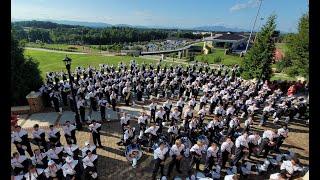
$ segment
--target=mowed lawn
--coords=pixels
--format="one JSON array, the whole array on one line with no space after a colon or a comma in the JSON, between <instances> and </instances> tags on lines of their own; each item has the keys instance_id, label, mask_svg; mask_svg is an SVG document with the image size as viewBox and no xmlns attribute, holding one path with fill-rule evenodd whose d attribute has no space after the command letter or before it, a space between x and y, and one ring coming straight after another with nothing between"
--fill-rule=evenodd
<instances>
[{"instance_id":1,"label":"mowed lawn","mask_svg":"<svg viewBox=\"0 0 320 180\"><path fill-rule=\"evenodd\" d=\"M35 61L39 62L39 69L40 67L42 77L45 77L46 73L46 72L57 71L66 71L65 66L62 60L65 58L65 54L62 53L50 52L35 50L25 49L24 55L28 57L32 57ZM99 67L99 64L112 64L117 66L120 62L121 61L124 63L129 64L130 60L134 59L132 58L134 57L126 56L105 56L101 55L83 54L68 54L68 55L72 60L72 70L73 70L78 66L87 67L90 65L94 67ZM147 64L151 63L155 65L159 62L155 60L146 59L141 57L135 57L136 62L139 64L143 63L143 61ZM162 63L163 65L166 64L177 64L175 63Z\"/></svg>"},{"instance_id":2,"label":"mowed lawn","mask_svg":"<svg viewBox=\"0 0 320 180\"><path fill-rule=\"evenodd\" d=\"M197 61L202 62L208 61L209 64L215 64L214 59L221 56L222 60L221 64L223 64L227 66L231 66L236 64L240 65L242 63L243 59L237 55L224 55L225 50L223 49L214 49L212 53L211 54L203 55L199 55L195 57L195 60L199 60Z\"/></svg>"}]
</instances>

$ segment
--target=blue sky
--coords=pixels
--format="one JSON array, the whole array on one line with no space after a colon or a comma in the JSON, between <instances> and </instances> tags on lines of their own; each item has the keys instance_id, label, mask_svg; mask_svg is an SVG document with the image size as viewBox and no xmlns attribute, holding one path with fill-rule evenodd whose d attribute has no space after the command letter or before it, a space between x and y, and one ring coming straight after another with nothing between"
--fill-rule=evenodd
<instances>
[{"instance_id":1,"label":"blue sky","mask_svg":"<svg viewBox=\"0 0 320 180\"><path fill-rule=\"evenodd\" d=\"M128 24L132 25L178 27L193 27L207 25L222 25L228 27L235 27L247 29L251 29L258 7L258 0L11 0L11 15L13 19L43 19L70 20L94 22L102 22L112 24ZM308 11L308 0L263 0L260 15L264 20L259 20L257 26L258 28L260 23L264 23L267 17L274 13L277 15L277 29L288 32L292 32L296 31L298 20L302 14Z\"/></svg>"}]
</instances>

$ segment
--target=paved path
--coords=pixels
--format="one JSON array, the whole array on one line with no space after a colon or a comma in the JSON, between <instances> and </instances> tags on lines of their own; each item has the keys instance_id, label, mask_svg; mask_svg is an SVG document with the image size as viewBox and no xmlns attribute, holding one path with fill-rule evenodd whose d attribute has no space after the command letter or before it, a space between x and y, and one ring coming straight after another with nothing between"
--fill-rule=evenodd
<instances>
[{"instance_id":1,"label":"paved path","mask_svg":"<svg viewBox=\"0 0 320 180\"><path fill-rule=\"evenodd\" d=\"M64 51L56 50L41 48L26 47L25 48L25 49L34 50L44 51L49 52L61 53L66 54L87 54L89 53L79 52L74 52Z\"/></svg>"}]
</instances>

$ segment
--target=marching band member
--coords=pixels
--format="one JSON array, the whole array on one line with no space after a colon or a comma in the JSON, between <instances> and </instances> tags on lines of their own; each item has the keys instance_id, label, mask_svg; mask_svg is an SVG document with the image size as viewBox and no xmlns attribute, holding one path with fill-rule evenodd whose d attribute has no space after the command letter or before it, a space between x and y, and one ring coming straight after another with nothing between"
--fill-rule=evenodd
<instances>
[{"instance_id":1,"label":"marching band member","mask_svg":"<svg viewBox=\"0 0 320 180\"><path fill-rule=\"evenodd\" d=\"M59 146L61 145L60 140L61 134L60 136L60 132L56 127L55 129L54 125L50 125L49 128L48 133L47 131L49 141L51 141L49 142Z\"/></svg>"},{"instance_id":2,"label":"marching band member","mask_svg":"<svg viewBox=\"0 0 320 180\"><path fill-rule=\"evenodd\" d=\"M150 113L151 115L151 119L149 119L154 121L152 122L157 122L154 120L156 120L155 116L157 105L154 100L155 99L150 100L152 101L150 105L149 106Z\"/></svg>"},{"instance_id":3,"label":"marching band member","mask_svg":"<svg viewBox=\"0 0 320 180\"><path fill-rule=\"evenodd\" d=\"M276 135L274 131L270 130L265 130L267 131L264 131L260 146L259 151L260 149L259 154L261 154L264 149L264 152L263 157L266 158L267 158L267 156L271 148L272 149L276 144L275 139Z\"/></svg>"},{"instance_id":4,"label":"marching band member","mask_svg":"<svg viewBox=\"0 0 320 180\"><path fill-rule=\"evenodd\" d=\"M170 177L170 175L174 167L175 165L176 167L177 172L181 174L183 172L180 169L180 164L184 154L185 148L184 144L182 144L180 139L177 139L170 149L169 154L171 157L171 161L170 161L167 173L167 176Z\"/></svg>"},{"instance_id":5,"label":"marching band member","mask_svg":"<svg viewBox=\"0 0 320 180\"><path fill-rule=\"evenodd\" d=\"M22 129L21 126L15 126L15 131L13 132L12 139L13 143L15 144L19 153L24 154L24 149L26 149L31 158L32 155L33 157L33 154L30 143L28 138L28 134L26 130Z\"/></svg>"},{"instance_id":6,"label":"marching band member","mask_svg":"<svg viewBox=\"0 0 320 180\"><path fill-rule=\"evenodd\" d=\"M205 167L205 171L209 172L213 169L212 168L218 157L219 148L216 143L211 143L211 146L207 149L207 153Z\"/></svg>"},{"instance_id":7,"label":"marching band member","mask_svg":"<svg viewBox=\"0 0 320 180\"><path fill-rule=\"evenodd\" d=\"M148 121L148 117L146 113L144 112L143 111L139 117L138 116L139 131L144 131L146 130L146 126Z\"/></svg>"},{"instance_id":8,"label":"marching band member","mask_svg":"<svg viewBox=\"0 0 320 180\"><path fill-rule=\"evenodd\" d=\"M150 147L157 138L158 136L158 134L157 134L160 128L158 125L157 127L155 123L152 123L150 127L145 130L144 133L148 135L149 139L148 141L149 145L148 143L149 147Z\"/></svg>"},{"instance_id":9,"label":"marching band member","mask_svg":"<svg viewBox=\"0 0 320 180\"><path fill-rule=\"evenodd\" d=\"M125 127L129 125L130 123L130 116L126 114L128 113L124 112L123 111L123 115L120 119L120 124L122 128L123 131L125 131Z\"/></svg>"},{"instance_id":10,"label":"marching band member","mask_svg":"<svg viewBox=\"0 0 320 180\"><path fill-rule=\"evenodd\" d=\"M171 108L172 108L172 104L170 99L168 99L165 103L164 101L163 107L165 111L165 115L163 120L166 121L170 121L170 117L169 119Z\"/></svg>"},{"instance_id":11,"label":"marching band member","mask_svg":"<svg viewBox=\"0 0 320 180\"><path fill-rule=\"evenodd\" d=\"M62 151L66 154L64 155L70 156L77 160L78 158L79 153L79 149L78 145L74 144L73 145L71 141L67 141L67 145L64 146L64 150Z\"/></svg>"},{"instance_id":12,"label":"marching band member","mask_svg":"<svg viewBox=\"0 0 320 180\"><path fill-rule=\"evenodd\" d=\"M97 179L97 167L98 155L94 154L89 150L87 150L86 154L87 154L85 158L84 157L82 161L85 175L86 176L84 176L86 180L89 179L87 180L93 179Z\"/></svg>"},{"instance_id":13,"label":"marching band member","mask_svg":"<svg viewBox=\"0 0 320 180\"><path fill-rule=\"evenodd\" d=\"M257 132L255 131L254 130L253 134L248 136L248 141L249 151L248 158L249 160L252 153L253 152L255 152L255 148L256 150L259 146L261 139L261 138Z\"/></svg>"},{"instance_id":14,"label":"marching band member","mask_svg":"<svg viewBox=\"0 0 320 180\"><path fill-rule=\"evenodd\" d=\"M124 139L123 143L124 142L123 144L126 146L130 144L131 144L131 142L134 138L135 128L133 127L131 128L129 124L127 127L126 125L126 130L125 130L123 138Z\"/></svg>"},{"instance_id":15,"label":"marching band member","mask_svg":"<svg viewBox=\"0 0 320 180\"><path fill-rule=\"evenodd\" d=\"M84 157L88 154L85 153L89 150L94 154L96 154L96 145L93 144L91 145L88 140L87 142L86 140L85 145L81 150L82 154L82 157Z\"/></svg>"},{"instance_id":16,"label":"marching band member","mask_svg":"<svg viewBox=\"0 0 320 180\"><path fill-rule=\"evenodd\" d=\"M101 120L104 121L106 120L105 116L106 110L107 104L108 106L108 101L106 99L100 98L100 101L99 99L98 104L100 108Z\"/></svg>"},{"instance_id":17,"label":"marching band member","mask_svg":"<svg viewBox=\"0 0 320 180\"><path fill-rule=\"evenodd\" d=\"M101 143L100 135L101 125L101 124L96 122L95 120L92 120L92 122L89 126L89 129L92 134L93 142L96 146L99 145L98 147L101 148L103 147Z\"/></svg>"},{"instance_id":18,"label":"marching band member","mask_svg":"<svg viewBox=\"0 0 320 180\"><path fill-rule=\"evenodd\" d=\"M204 146L203 142L199 141L197 141L197 143L193 146L192 147L190 150L190 151L192 158L191 162L190 162L188 171L188 175L191 176L192 172L192 169L195 164L196 166L196 170L199 171L200 171L199 167L202 156L202 155L204 151L205 146Z\"/></svg>"},{"instance_id":19,"label":"marching band member","mask_svg":"<svg viewBox=\"0 0 320 180\"><path fill-rule=\"evenodd\" d=\"M227 137L226 141L221 144L221 150L222 156L221 161L222 159L221 168L225 168L225 165L228 160L230 155L231 155L233 146L234 146L234 144L231 139L231 137Z\"/></svg>"},{"instance_id":20,"label":"marching band member","mask_svg":"<svg viewBox=\"0 0 320 180\"><path fill-rule=\"evenodd\" d=\"M48 159L46 153L42 153L39 149L35 149L34 151L34 155L35 156L31 157L32 164L37 168L40 168L45 169L47 166Z\"/></svg>"},{"instance_id":21,"label":"marching band member","mask_svg":"<svg viewBox=\"0 0 320 180\"><path fill-rule=\"evenodd\" d=\"M128 82L127 82L125 86L122 91L123 97L124 95L126 105L129 106L129 104L131 93L131 89Z\"/></svg>"},{"instance_id":22,"label":"marching band member","mask_svg":"<svg viewBox=\"0 0 320 180\"><path fill-rule=\"evenodd\" d=\"M29 170L24 176L25 180L39 180L44 179L44 169L36 168L35 166L31 165L29 166Z\"/></svg>"},{"instance_id":23,"label":"marching band member","mask_svg":"<svg viewBox=\"0 0 320 180\"><path fill-rule=\"evenodd\" d=\"M170 113L170 115L171 123L175 122L179 122L179 121L181 114L178 109L179 108L175 107L173 112Z\"/></svg>"},{"instance_id":24,"label":"marching band member","mask_svg":"<svg viewBox=\"0 0 320 180\"><path fill-rule=\"evenodd\" d=\"M37 124L36 123L33 127L32 136L33 134L33 140L31 140L35 143L34 144L39 146L39 147L42 151L47 150L47 143L45 139L45 131L43 129L39 128L39 125Z\"/></svg>"},{"instance_id":25,"label":"marching band member","mask_svg":"<svg viewBox=\"0 0 320 180\"><path fill-rule=\"evenodd\" d=\"M176 106L177 107L179 112L180 112L180 119L183 111L183 108L185 104L185 103L182 97L181 98L180 96L179 101L177 101Z\"/></svg>"},{"instance_id":26,"label":"marching band member","mask_svg":"<svg viewBox=\"0 0 320 180\"><path fill-rule=\"evenodd\" d=\"M50 180L53 180L62 179L63 176L62 172L61 165L57 164L52 160L49 160L48 162L48 166L44 171L45 177Z\"/></svg>"},{"instance_id":27,"label":"marching band member","mask_svg":"<svg viewBox=\"0 0 320 180\"><path fill-rule=\"evenodd\" d=\"M46 154L48 158L49 159L53 160L56 164L59 164L61 161L62 163L63 151L64 148L62 147L57 147L53 144L50 148L46 153Z\"/></svg>"},{"instance_id":28,"label":"marching band member","mask_svg":"<svg viewBox=\"0 0 320 180\"><path fill-rule=\"evenodd\" d=\"M235 144L236 149L235 152L235 157L232 162L233 166L236 166L239 161L243 157L245 152L248 152L249 147L248 144L248 136L247 132L244 132L243 134L236 139Z\"/></svg>"},{"instance_id":29,"label":"marching band member","mask_svg":"<svg viewBox=\"0 0 320 180\"><path fill-rule=\"evenodd\" d=\"M63 174L64 178L69 179L69 180L76 179L80 178L80 172L81 172L79 167L78 160L74 160L72 157L68 156L65 163L62 167Z\"/></svg>"},{"instance_id":30,"label":"marching band member","mask_svg":"<svg viewBox=\"0 0 320 180\"><path fill-rule=\"evenodd\" d=\"M280 147L285 139L286 138L288 137L288 131L289 133L287 126L288 125L283 125L283 127L277 130L277 137L278 135L276 142L275 151L281 152L280 151Z\"/></svg>"},{"instance_id":31,"label":"marching band member","mask_svg":"<svg viewBox=\"0 0 320 180\"><path fill-rule=\"evenodd\" d=\"M69 141L69 139L73 141L74 144L78 143L77 142L76 135L75 137L76 130L76 126L75 126L71 124L70 125L70 121L66 121L65 125L63 127L64 134L66 141Z\"/></svg>"},{"instance_id":32,"label":"marching band member","mask_svg":"<svg viewBox=\"0 0 320 180\"><path fill-rule=\"evenodd\" d=\"M165 117L166 112L164 111L163 107L160 107L160 110L156 112L155 116L156 118L156 122L159 126L160 127L159 131L161 134L162 130L162 126L163 127L162 123Z\"/></svg>"},{"instance_id":33,"label":"marching band member","mask_svg":"<svg viewBox=\"0 0 320 180\"><path fill-rule=\"evenodd\" d=\"M159 146L154 152L155 165L152 174L152 179L155 180L156 178L157 173L160 167L161 178L164 174L164 163L167 157L168 149L165 145L164 142L160 142L160 144Z\"/></svg>"},{"instance_id":34,"label":"marching band member","mask_svg":"<svg viewBox=\"0 0 320 180\"><path fill-rule=\"evenodd\" d=\"M21 156L18 152L14 152L13 155L13 157L11 159L11 166L13 170L14 175L22 174L21 173L21 172L26 173L28 170L28 165L30 164L28 158L26 156L22 155Z\"/></svg>"}]
</instances>

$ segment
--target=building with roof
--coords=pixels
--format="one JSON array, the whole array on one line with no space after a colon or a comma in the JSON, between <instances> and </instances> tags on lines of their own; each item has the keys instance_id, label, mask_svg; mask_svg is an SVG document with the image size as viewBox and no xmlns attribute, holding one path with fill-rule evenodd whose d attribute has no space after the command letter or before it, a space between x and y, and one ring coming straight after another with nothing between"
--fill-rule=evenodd
<instances>
[{"instance_id":1,"label":"building with roof","mask_svg":"<svg viewBox=\"0 0 320 180\"><path fill-rule=\"evenodd\" d=\"M204 38L204 40L207 44L211 44L213 46L218 44L223 47L224 47L226 43L232 50L233 51L241 51L245 50L245 49L248 39L249 38L242 33L234 33L228 32L226 33L221 33L213 35L209 36L211 37Z\"/></svg>"}]
</instances>

